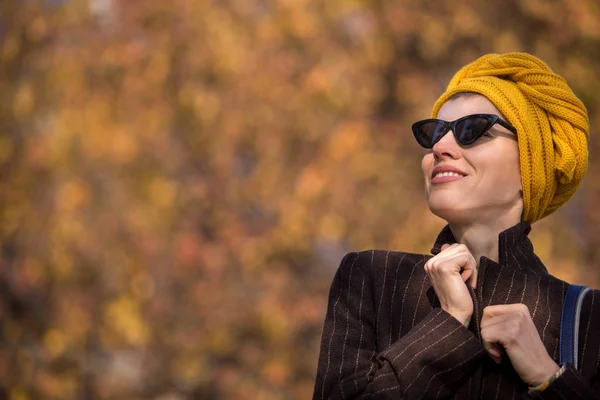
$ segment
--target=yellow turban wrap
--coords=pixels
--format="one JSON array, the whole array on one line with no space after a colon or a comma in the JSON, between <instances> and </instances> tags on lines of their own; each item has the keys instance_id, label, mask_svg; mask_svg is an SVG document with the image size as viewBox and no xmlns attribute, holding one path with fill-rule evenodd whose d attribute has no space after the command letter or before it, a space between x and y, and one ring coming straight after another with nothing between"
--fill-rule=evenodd
<instances>
[{"instance_id":1,"label":"yellow turban wrap","mask_svg":"<svg viewBox=\"0 0 600 400\"><path fill-rule=\"evenodd\" d=\"M504 54L488 54L465 66L454 75L446 91L434 104L431 116L435 118L443 104L457 93L472 92L486 96L517 130L524 209L522 220L532 223L552 213L567 201L577 189L587 169L589 120L585 106L575 95L562 77L556 74L540 59L526 53L508 53Z\"/></svg>"}]
</instances>

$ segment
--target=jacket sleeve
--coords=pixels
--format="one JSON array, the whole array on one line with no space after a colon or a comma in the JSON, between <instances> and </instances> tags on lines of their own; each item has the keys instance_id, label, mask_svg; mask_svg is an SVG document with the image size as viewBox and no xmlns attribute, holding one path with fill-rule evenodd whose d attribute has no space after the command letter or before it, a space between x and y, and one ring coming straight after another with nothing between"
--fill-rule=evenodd
<instances>
[{"instance_id":1,"label":"jacket sleeve","mask_svg":"<svg viewBox=\"0 0 600 400\"><path fill-rule=\"evenodd\" d=\"M542 391L529 391L529 397L535 399L545 399L600 400L600 334L600 291L594 290L585 298L581 312L581 323L579 333L579 349L578 353L579 363L579 370L575 369L573 365L567 364L563 372Z\"/></svg>"},{"instance_id":2,"label":"jacket sleeve","mask_svg":"<svg viewBox=\"0 0 600 400\"><path fill-rule=\"evenodd\" d=\"M363 253L350 253L342 261L331 286L327 313L322 338L313 400L364 399L439 399L452 395L464 381L478 366L485 353L481 344L473 334L457 320L441 309L434 309L405 335L387 348L378 347L375 302L375 295L372 286L370 265Z\"/></svg>"},{"instance_id":3,"label":"jacket sleeve","mask_svg":"<svg viewBox=\"0 0 600 400\"><path fill-rule=\"evenodd\" d=\"M567 364L565 369L560 376L551 382L549 386L542 391L529 391L530 398L537 399L548 399L546 400L563 399L592 400L596 400L600 399L598 392L594 391L583 379L580 374L571 364Z\"/></svg>"}]
</instances>

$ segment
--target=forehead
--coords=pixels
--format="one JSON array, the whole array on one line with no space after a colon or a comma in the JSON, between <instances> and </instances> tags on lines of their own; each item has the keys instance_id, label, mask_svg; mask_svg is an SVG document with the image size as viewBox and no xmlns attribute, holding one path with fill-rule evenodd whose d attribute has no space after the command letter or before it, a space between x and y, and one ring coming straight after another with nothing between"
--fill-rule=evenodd
<instances>
[{"instance_id":1,"label":"forehead","mask_svg":"<svg viewBox=\"0 0 600 400\"><path fill-rule=\"evenodd\" d=\"M503 118L503 117L499 110L485 97L481 95L474 94L469 96L455 98L448 101L440 108L437 118L448 121L452 121L467 115L474 114L495 114Z\"/></svg>"}]
</instances>

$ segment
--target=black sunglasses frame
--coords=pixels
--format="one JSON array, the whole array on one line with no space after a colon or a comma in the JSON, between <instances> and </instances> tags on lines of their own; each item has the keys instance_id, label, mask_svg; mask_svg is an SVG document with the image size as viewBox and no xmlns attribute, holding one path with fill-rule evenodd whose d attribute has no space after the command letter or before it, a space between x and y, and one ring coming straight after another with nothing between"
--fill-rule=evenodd
<instances>
[{"instance_id":1,"label":"black sunglasses frame","mask_svg":"<svg viewBox=\"0 0 600 400\"><path fill-rule=\"evenodd\" d=\"M507 122L501 119L498 115L492 114L471 114L450 122L439 119L427 119L415 122L412 126L412 130L416 140L423 148L430 149L451 130L457 142L462 145L469 145L475 142L497 123L513 133L518 134L515 128ZM486 127L480 132L473 136L471 140L466 140L456 128L459 123L472 118L481 118L486 119L487 123ZM434 122L445 127L444 133L438 137L436 141L431 140L426 133L421 133L422 126L432 122Z\"/></svg>"}]
</instances>

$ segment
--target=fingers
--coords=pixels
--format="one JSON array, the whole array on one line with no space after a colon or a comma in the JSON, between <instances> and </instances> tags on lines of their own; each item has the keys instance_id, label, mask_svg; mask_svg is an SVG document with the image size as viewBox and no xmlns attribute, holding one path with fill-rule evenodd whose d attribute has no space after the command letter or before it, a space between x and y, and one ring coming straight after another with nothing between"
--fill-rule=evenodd
<instances>
[{"instance_id":1,"label":"fingers","mask_svg":"<svg viewBox=\"0 0 600 400\"><path fill-rule=\"evenodd\" d=\"M506 347L514 343L523 338L523 331L532 323L528 308L523 304L509 304L507 305L495 305L484 308L481 324L481 334L484 347L490 356L496 363L500 363L502 358L506 351Z\"/></svg>"},{"instance_id":2,"label":"fingers","mask_svg":"<svg viewBox=\"0 0 600 400\"><path fill-rule=\"evenodd\" d=\"M473 277L476 266L473 257L464 244L444 244L440 253L427 261L423 267L428 276L442 308L449 313L467 327L473 312L473 302L470 295L465 281Z\"/></svg>"},{"instance_id":3,"label":"fingers","mask_svg":"<svg viewBox=\"0 0 600 400\"><path fill-rule=\"evenodd\" d=\"M460 279L460 281L465 282L473 275L475 268L472 262L470 254L461 253L456 254L452 254L448 256L428 262L424 268L428 275L433 278L442 279L453 277Z\"/></svg>"},{"instance_id":4,"label":"fingers","mask_svg":"<svg viewBox=\"0 0 600 400\"><path fill-rule=\"evenodd\" d=\"M503 358L505 354L505 352L503 348L494 342L491 346L492 347L487 347L484 343L484 347L486 347L486 350L490 358L497 364L501 364Z\"/></svg>"},{"instance_id":5,"label":"fingers","mask_svg":"<svg viewBox=\"0 0 600 400\"><path fill-rule=\"evenodd\" d=\"M501 363L505 353L503 347L496 343L484 342L483 344L485 349L492 360L498 364L500 364Z\"/></svg>"},{"instance_id":6,"label":"fingers","mask_svg":"<svg viewBox=\"0 0 600 400\"><path fill-rule=\"evenodd\" d=\"M498 354L505 354L510 360L511 364L523 382L531 386L536 386L548 379L559 367L549 354L541 339L539 332L534 323L527 307L522 304L491 305L484 309L481 325L481 336L484 347L491 358L496 362L500 362L502 357Z\"/></svg>"},{"instance_id":7,"label":"fingers","mask_svg":"<svg viewBox=\"0 0 600 400\"><path fill-rule=\"evenodd\" d=\"M504 345L514 336L515 327L507 324L505 319L503 323L498 323L493 325L481 326L481 333L483 345L488 354L496 363L500 363L505 353Z\"/></svg>"},{"instance_id":8,"label":"fingers","mask_svg":"<svg viewBox=\"0 0 600 400\"><path fill-rule=\"evenodd\" d=\"M451 245L445 244L442 247L442 251L438 254L430 259L427 263L430 264L434 263L438 263L443 260L446 260L456 255L466 255L470 257L471 264L476 265L475 261L473 257L466 246L462 244L455 243Z\"/></svg>"},{"instance_id":9,"label":"fingers","mask_svg":"<svg viewBox=\"0 0 600 400\"><path fill-rule=\"evenodd\" d=\"M462 280L466 282L473 274L473 271L475 270L470 270L464 269L461 273Z\"/></svg>"},{"instance_id":10,"label":"fingers","mask_svg":"<svg viewBox=\"0 0 600 400\"><path fill-rule=\"evenodd\" d=\"M430 259L426 264L429 269L436 271L450 271L459 273L463 269L473 269L470 255L466 253L450 253L443 256L444 257L434 258Z\"/></svg>"},{"instance_id":11,"label":"fingers","mask_svg":"<svg viewBox=\"0 0 600 400\"><path fill-rule=\"evenodd\" d=\"M476 288L477 279L478 271L476 267L471 268L473 269L466 269L460 274L463 278L463 280L467 283L474 289Z\"/></svg>"},{"instance_id":12,"label":"fingers","mask_svg":"<svg viewBox=\"0 0 600 400\"><path fill-rule=\"evenodd\" d=\"M476 288L477 276L477 272L476 261L466 246L463 244L453 243L455 244L445 244L441 247L442 251L437 255L429 260L425 266L425 270L429 273L442 270L447 273L460 273L463 281L468 283L472 288Z\"/></svg>"},{"instance_id":13,"label":"fingers","mask_svg":"<svg viewBox=\"0 0 600 400\"><path fill-rule=\"evenodd\" d=\"M528 308L525 304L519 303L512 304L496 305L488 306L484 308L482 319L482 327L485 321L495 319L495 318L509 314L516 314L517 317L522 317L526 318L531 319L530 313ZM496 320L497 322L501 320Z\"/></svg>"}]
</instances>

